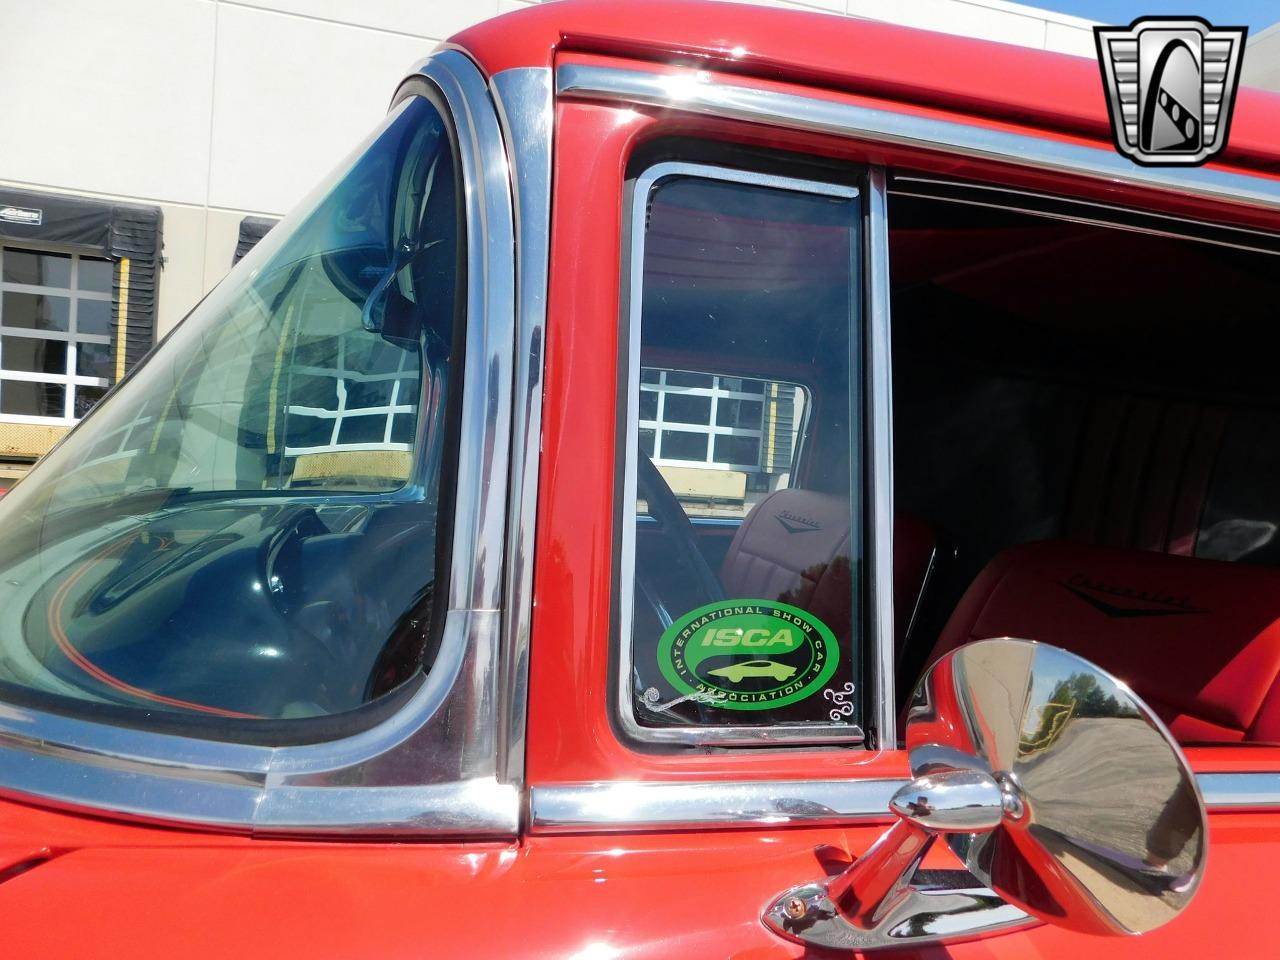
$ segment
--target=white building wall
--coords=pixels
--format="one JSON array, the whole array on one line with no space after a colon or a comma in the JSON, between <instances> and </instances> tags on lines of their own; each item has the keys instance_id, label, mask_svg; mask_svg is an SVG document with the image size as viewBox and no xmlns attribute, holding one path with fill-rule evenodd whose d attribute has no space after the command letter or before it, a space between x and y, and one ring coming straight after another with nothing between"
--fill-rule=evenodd
<instances>
[{"instance_id":1,"label":"white building wall","mask_svg":"<svg viewBox=\"0 0 1280 960\"><path fill-rule=\"evenodd\" d=\"M1249 37L1242 67L1242 83L1248 85L1274 91L1280 91L1280 22Z\"/></svg>"},{"instance_id":2,"label":"white building wall","mask_svg":"<svg viewBox=\"0 0 1280 960\"><path fill-rule=\"evenodd\" d=\"M248 214L280 215L289 209L378 121L399 79L436 43L471 23L517 8L526 0L34 0L0 0L0 91L0 181L8 185L155 203L163 207L166 264L160 282L158 333L166 332L230 267L240 218ZM1088 57L1094 56L1090 22L1001 0L766 0L774 5L864 17Z\"/></svg>"}]
</instances>

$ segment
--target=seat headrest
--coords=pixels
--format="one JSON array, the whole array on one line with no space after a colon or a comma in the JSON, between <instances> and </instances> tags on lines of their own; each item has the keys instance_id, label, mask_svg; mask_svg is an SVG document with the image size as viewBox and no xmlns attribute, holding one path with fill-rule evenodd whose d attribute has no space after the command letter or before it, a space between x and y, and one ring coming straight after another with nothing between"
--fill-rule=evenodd
<instances>
[{"instance_id":1,"label":"seat headrest","mask_svg":"<svg viewBox=\"0 0 1280 960\"><path fill-rule=\"evenodd\" d=\"M979 639L1008 636L1052 643L1091 660L1127 683L1154 708L1183 740L1273 739L1271 713L1280 716L1280 702L1266 703L1280 671L1280 570L1142 551L1040 541L1016 547L999 555L975 580L953 614L929 662L958 645Z\"/></svg>"},{"instance_id":2,"label":"seat headrest","mask_svg":"<svg viewBox=\"0 0 1280 960\"><path fill-rule=\"evenodd\" d=\"M800 489L782 489L762 499L745 518L723 562L722 579L730 596L773 596L792 588L796 579L815 566L849 554L851 518L847 499Z\"/></svg>"}]
</instances>

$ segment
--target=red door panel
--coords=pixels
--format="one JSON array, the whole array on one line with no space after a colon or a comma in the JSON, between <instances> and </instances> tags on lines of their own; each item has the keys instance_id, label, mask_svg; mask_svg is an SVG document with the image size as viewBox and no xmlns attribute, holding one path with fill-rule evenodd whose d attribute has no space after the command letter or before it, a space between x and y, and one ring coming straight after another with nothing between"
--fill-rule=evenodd
<instances>
[{"instance_id":1,"label":"red door panel","mask_svg":"<svg viewBox=\"0 0 1280 960\"><path fill-rule=\"evenodd\" d=\"M75 850L0 885L4 954L47 958L122 957L159 960L267 956L275 960L328 958L515 957L640 958L767 958L835 956L786 943L765 929L757 918L764 905L783 889L822 872L813 850L824 843L862 850L879 834L876 828L533 838L521 846L482 844L304 844L275 841L227 842L225 837L188 845L128 847L105 845ZM1137 939L1086 938L1045 926L962 944L891 955L958 960L1060 958L1086 950L1093 960L1270 955L1261 937L1275 892L1261 867L1280 855L1280 832L1273 816L1234 814L1212 817L1211 855L1205 885L1184 915L1167 927Z\"/></svg>"}]
</instances>

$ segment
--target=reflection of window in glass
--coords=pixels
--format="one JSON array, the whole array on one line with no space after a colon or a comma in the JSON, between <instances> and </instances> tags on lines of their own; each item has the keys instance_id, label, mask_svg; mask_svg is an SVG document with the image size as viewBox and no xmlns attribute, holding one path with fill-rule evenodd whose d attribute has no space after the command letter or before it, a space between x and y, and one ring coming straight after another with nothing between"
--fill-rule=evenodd
<instances>
[{"instance_id":1,"label":"reflection of window in glass","mask_svg":"<svg viewBox=\"0 0 1280 960\"><path fill-rule=\"evenodd\" d=\"M641 447L668 479L689 515L741 517L761 497L788 484L806 406L805 388L791 383L645 367L642 371L639 410L639 439ZM737 482L716 476L717 472L738 475ZM682 472L686 467L704 470L703 474Z\"/></svg>"},{"instance_id":2,"label":"reflection of window in glass","mask_svg":"<svg viewBox=\"0 0 1280 960\"><path fill-rule=\"evenodd\" d=\"M324 358L332 366L295 365L291 370L291 389L284 455L293 457L342 451L375 450L406 452L410 450L416 418L419 372L415 354L383 343L357 343L350 335L328 338L329 355Z\"/></svg>"},{"instance_id":3,"label":"reflection of window in glass","mask_svg":"<svg viewBox=\"0 0 1280 960\"><path fill-rule=\"evenodd\" d=\"M0 416L9 421L69 423L81 418L105 392L113 372L110 332L113 262L85 255L0 246Z\"/></svg>"}]
</instances>

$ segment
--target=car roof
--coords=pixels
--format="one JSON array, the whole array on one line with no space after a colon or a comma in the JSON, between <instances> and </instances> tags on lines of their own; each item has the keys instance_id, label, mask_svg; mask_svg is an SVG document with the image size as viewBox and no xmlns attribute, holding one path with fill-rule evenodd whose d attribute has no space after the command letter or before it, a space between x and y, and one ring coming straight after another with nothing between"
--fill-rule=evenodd
<instances>
[{"instance_id":1,"label":"car roof","mask_svg":"<svg viewBox=\"0 0 1280 960\"><path fill-rule=\"evenodd\" d=\"M540 4L480 23L456 35L448 44L465 50L488 75L517 67L552 67L559 52L602 54L666 64L687 64L732 73L890 99L1110 142L1111 133L1098 64L1092 59L847 17L708 0L632 0L625 2L564 0ZM1273 174L1280 168L1280 95L1242 87L1238 97L1224 163Z\"/></svg>"}]
</instances>

